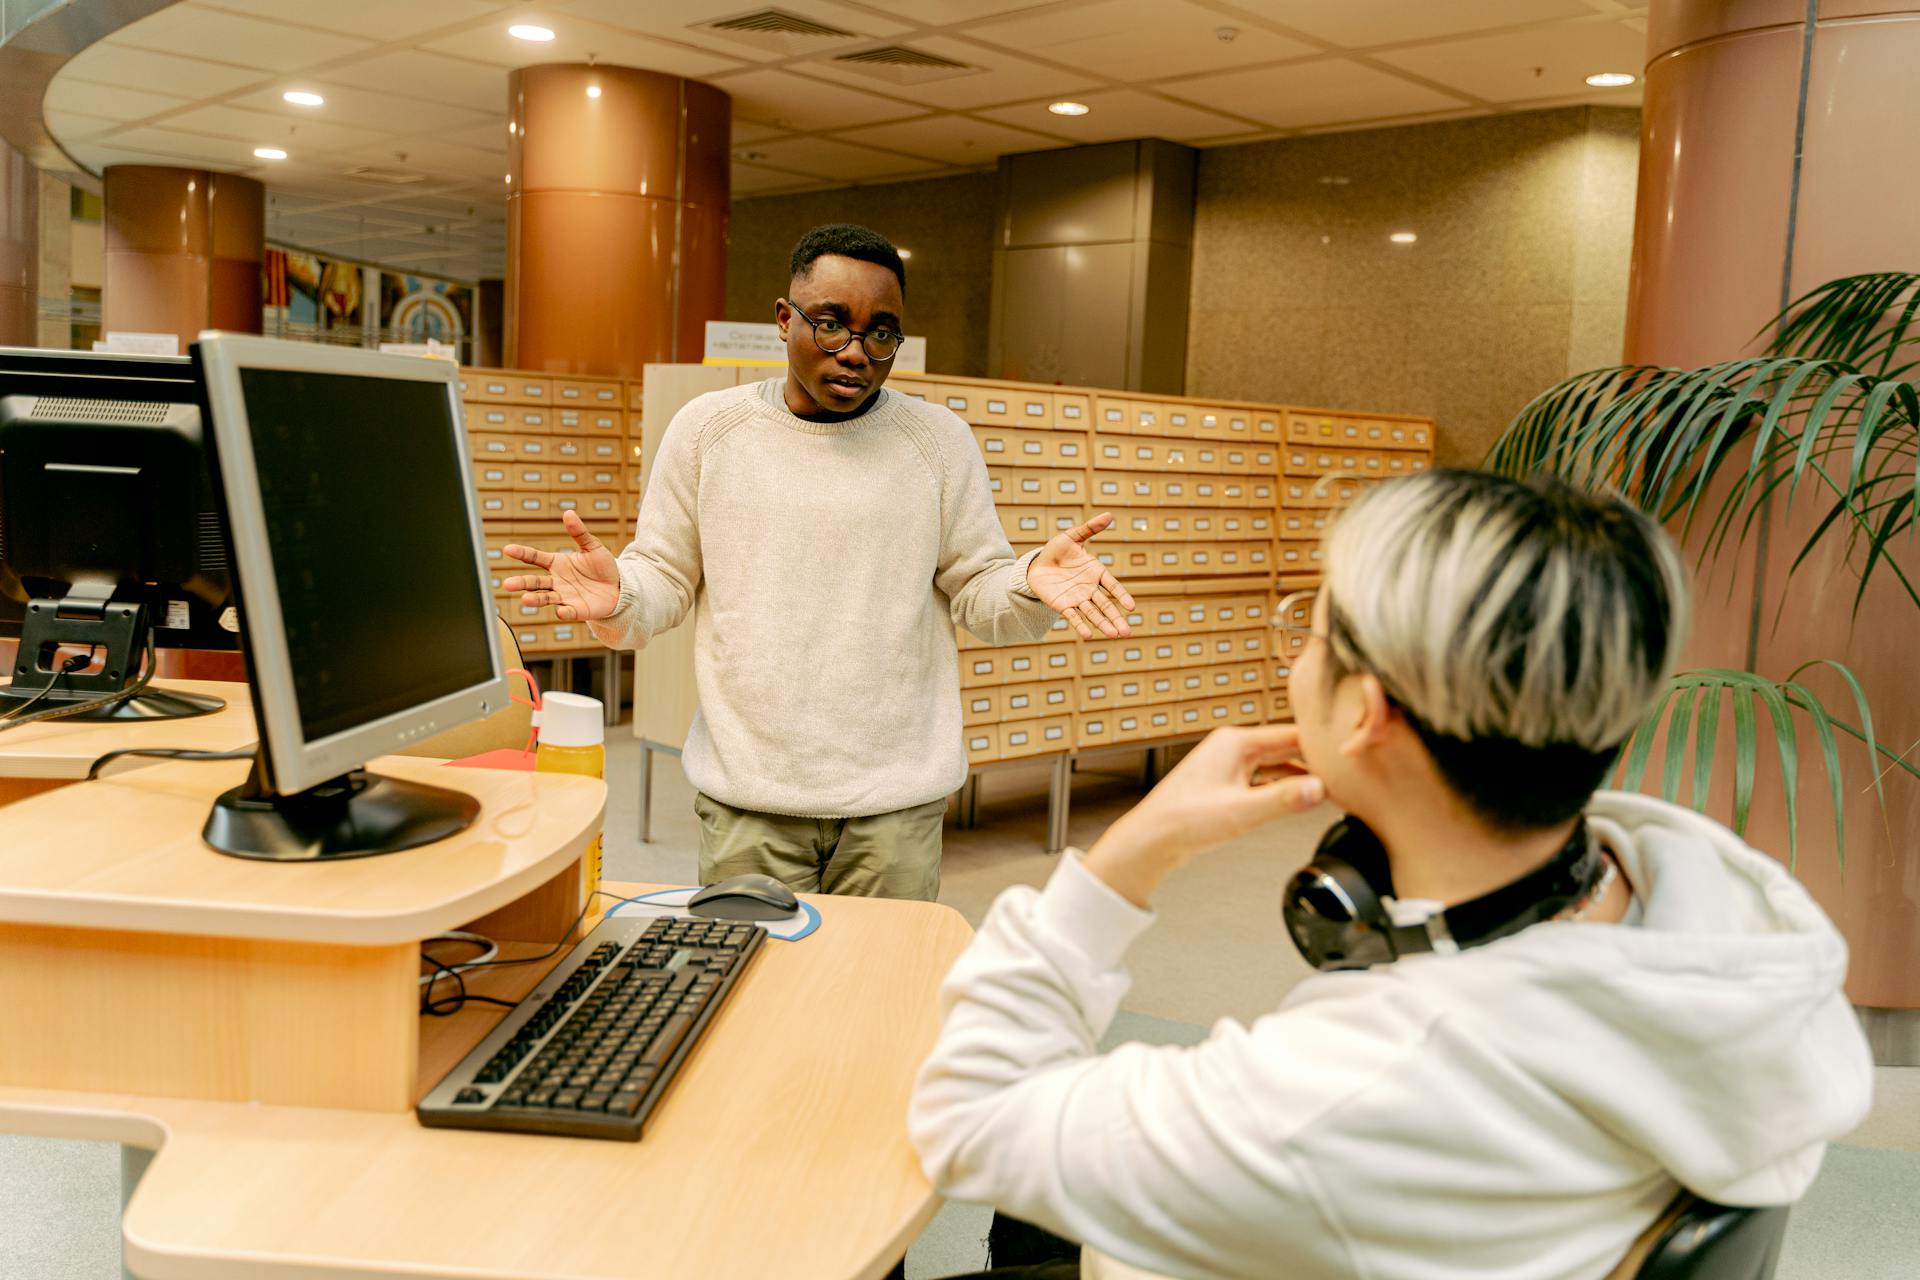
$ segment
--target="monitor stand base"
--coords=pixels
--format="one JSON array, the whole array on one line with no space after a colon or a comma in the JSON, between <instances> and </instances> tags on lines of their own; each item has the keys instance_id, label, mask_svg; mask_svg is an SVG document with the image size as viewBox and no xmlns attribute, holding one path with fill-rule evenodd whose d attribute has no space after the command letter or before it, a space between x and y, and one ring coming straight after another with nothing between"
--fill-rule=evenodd
<instances>
[{"instance_id":1,"label":"monitor stand base","mask_svg":"<svg viewBox=\"0 0 1920 1280\"><path fill-rule=\"evenodd\" d=\"M161 687L150 687L139 695L89 710L57 718L64 723L111 721L118 722L191 718L216 712L226 706L225 700L217 697L172 690ZM105 695L93 691L83 692L57 689L35 702L24 714L30 715L78 702L96 701ZM29 676L27 685L15 684L0 688L0 716L35 697L38 687Z\"/></svg>"},{"instance_id":2,"label":"monitor stand base","mask_svg":"<svg viewBox=\"0 0 1920 1280\"><path fill-rule=\"evenodd\" d=\"M238 857L282 862L331 861L393 853L439 841L468 827L479 814L480 802L469 794L355 770L300 793L280 794L261 786L258 759L253 773L244 784L218 797L203 829L203 840L217 851Z\"/></svg>"}]
</instances>

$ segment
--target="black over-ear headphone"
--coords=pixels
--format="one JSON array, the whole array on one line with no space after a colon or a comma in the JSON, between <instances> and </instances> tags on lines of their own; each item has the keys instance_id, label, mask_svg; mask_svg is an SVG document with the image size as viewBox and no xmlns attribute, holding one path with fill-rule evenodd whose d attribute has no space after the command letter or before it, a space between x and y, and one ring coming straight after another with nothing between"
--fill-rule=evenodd
<instances>
[{"instance_id":1,"label":"black over-ear headphone","mask_svg":"<svg viewBox=\"0 0 1920 1280\"><path fill-rule=\"evenodd\" d=\"M1290 936L1305 959L1320 971L1363 969L1420 952L1450 953L1505 937L1554 916L1592 892L1606 869L1606 857L1582 817L1565 845L1539 868L1483 896L1410 920L1406 902L1397 916L1386 904L1394 891L1385 847L1364 823L1350 816L1328 829L1308 864L1292 877L1283 900L1283 914Z\"/></svg>"}]
</instances>

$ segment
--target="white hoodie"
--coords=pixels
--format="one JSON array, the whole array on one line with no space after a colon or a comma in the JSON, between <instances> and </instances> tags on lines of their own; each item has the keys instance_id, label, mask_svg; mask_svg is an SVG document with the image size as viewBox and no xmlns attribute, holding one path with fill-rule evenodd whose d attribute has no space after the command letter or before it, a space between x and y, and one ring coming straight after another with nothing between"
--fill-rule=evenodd
<instances>
[{"instance_id":1,"label":"white hoodie","mask_svg":"<svg viewBox=\"0 0 1920 1280\"><path fill-rule=\"evenodd\" d=\"M1089 1275L1107 1258L1167 1276L1404 1280L1578 1280L1605 1275L1681 1186L1720 1203L1759 1205L1794 1201L1814 1178L1827 1141L1852 1129L1870 1105L1871 1056L1843 993L1845 944L1785 870L1706 818L1640 794L1599 793L1587 816L1628 877L1640 908L1637 926L1553 921L1454 956L1419 956L1364 972L1314 975L1251 1028L1227 1019L1191 1049L1128 1044L1102 1057L1094 1052L1129 985L1121 957L1152 920L1066 856L1043 892L1020 886L1003 894L943 987L944 1026L911 1100L909 1130L929 1177L949 1197L987 1203L1086 1244Z\"/></svg>"}]
</instances>

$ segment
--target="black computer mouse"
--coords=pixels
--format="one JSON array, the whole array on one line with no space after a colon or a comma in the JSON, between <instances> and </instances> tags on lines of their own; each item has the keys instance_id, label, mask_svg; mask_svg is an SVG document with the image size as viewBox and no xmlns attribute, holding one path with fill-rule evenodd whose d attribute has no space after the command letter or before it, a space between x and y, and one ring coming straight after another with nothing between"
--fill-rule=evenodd
<instances>
[{"instance_id":1,"label":"black computer mouse","mask_svg":"<svg viewBox=\"0 0 1920 1280\"><path fill-rule=\"evenodd\" d=\"M688 909L693 915L711 918L752 921L777 919L789 916L798 909L798 901L793 891L781 881L764 874L750 873L731 878L699 890L688 901Z\"/></svg>"}]
</instances>

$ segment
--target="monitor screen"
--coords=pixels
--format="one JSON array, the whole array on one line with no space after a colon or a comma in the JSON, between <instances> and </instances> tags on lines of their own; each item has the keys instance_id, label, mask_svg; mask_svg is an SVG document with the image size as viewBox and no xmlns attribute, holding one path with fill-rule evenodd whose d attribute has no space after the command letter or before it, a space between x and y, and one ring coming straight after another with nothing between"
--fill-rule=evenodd
<instances>
[{"instance_id":1,"label":"monitor screen","mask_svg":"<svg viewBox=\"0 0 1920 1280\"><path fill-rule=\"evenodd\" d=\"M81 581L113 581L115 600L145 603L155 645L165 648L236 650L239 624L232 607L221 507L205 458L198 386L188 359L0 348L0 638L19 636L31 598L60 598Z\"/></svg>"},{"instance_id":2,"label":"monitor screen","mask_svg":"<svg viewBox=\"0 0 1920 1280\"><path fill-rule=\"evenodd\" d=\"M486 597L475 588L473 528L451 405L445 383L244 366L238 370L303 738L308 744L493 679Z\"/></svg>"}]
</instances>

